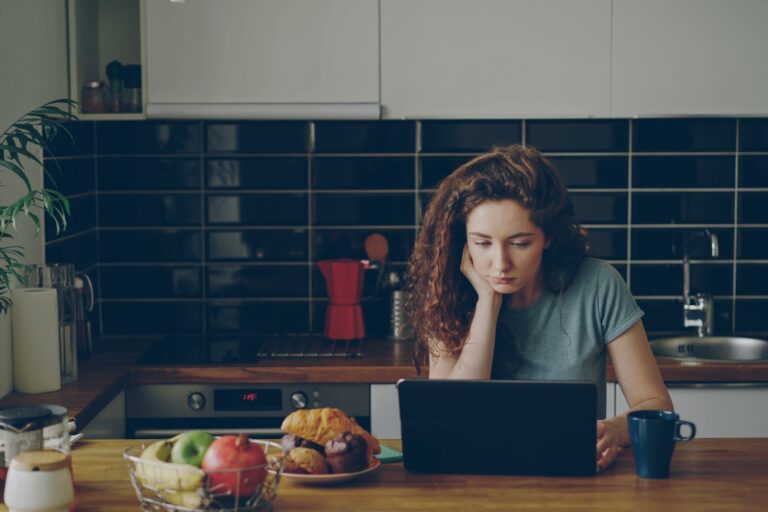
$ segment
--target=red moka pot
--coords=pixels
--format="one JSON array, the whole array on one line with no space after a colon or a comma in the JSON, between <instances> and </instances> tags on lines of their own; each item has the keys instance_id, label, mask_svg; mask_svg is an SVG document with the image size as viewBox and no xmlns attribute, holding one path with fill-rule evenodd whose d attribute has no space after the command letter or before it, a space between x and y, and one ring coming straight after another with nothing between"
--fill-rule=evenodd
<instances>
[{"instance_id":1,"label":"red moka pot","mask_svg":"<svg viewBox=\"0 0 768 512\"><path fill-rule=\"evenodd\" d=\"M367 261L348 259L318 261L317 264L324 276L328 290L329 302L326 314L324 333L325 337L335 340L348 340L365 338L365 330L361 299L364 283L364 274L368 265Z\"/></svg>"}]
</instances>

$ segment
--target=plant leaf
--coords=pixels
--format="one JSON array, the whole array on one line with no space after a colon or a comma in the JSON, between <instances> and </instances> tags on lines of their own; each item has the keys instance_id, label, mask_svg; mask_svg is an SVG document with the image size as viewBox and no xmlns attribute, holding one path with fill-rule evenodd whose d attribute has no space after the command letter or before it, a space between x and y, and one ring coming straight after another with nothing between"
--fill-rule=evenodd
<instances>
[{"instance_id":1,"label":"plant leaf","mask_svg":"<svg viewBox=\"0 0 768 512\"><path fill-rule=\"evenodd\" d=\"M0 166L4 167L10 170L15 174L22 179L28 191L32 191L32 187L30 182L23 170L20 166L12 162L0 159Z\"/></svg>"}]
</instances>

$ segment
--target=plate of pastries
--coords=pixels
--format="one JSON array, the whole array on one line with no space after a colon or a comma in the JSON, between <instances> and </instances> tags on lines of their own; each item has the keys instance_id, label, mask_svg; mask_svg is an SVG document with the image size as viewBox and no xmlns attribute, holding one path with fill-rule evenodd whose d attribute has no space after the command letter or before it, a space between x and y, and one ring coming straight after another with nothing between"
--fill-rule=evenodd
<instances>
[{"instance_id":1,"label":"plate of pastries","mask_svg":"<svg viewBox=\"0 0 768 512\"><path fill-rule=\"evenodd\" d=\"M283 478L299 483L313 485L329 485L350 480L376 470L382 464L374 455L381 452L381 447L377 439L357 424L355 420L336 408L299 409L286 417L281 426L282 431L287 433L280 439L283 450Z\"/></svg>"}]
</instances>

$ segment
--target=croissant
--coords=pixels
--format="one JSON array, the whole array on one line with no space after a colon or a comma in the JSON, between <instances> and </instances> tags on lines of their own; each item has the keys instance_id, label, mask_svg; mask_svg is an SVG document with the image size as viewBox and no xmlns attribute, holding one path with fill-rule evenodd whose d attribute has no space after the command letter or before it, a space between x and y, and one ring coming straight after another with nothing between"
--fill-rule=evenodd
<instances>
[{"instance_id":1,"label":"croissant","mask_svg":"<svg viewBox=\"0 0 768 512\"><path fill-rule=\"evenodd\" d=\"M327 442L343 432L350 432L364 436L371 453L381 453L381 448L377 439L368 432L358 425L356 421L337 408L319 408L315 409L300 409L288 415L284 420L281 426L282 431L302 437L323 446Z\"/></svg>"}]
</instances>

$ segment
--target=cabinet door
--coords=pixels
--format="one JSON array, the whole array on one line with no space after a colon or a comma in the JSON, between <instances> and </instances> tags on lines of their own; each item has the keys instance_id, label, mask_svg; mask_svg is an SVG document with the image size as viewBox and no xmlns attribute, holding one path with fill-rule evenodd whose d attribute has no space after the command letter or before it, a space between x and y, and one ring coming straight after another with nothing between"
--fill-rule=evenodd
<instances>
[{"instance_id":1,"label":"cabinet door","mask_svg":"<svg viewBox=\"0 0 768 512\"><path fill-rule=\"evenodd\" d=\"M126 432L126 403L125 392L123 391L116 397L89 422L82 431L88 439L116 439L125 438Z\"/></svg>"},{"instance_id":2,"label":"cabinet door","mask_svg":"<svg viewBox=\"0 0 768 512\"><path fill-rule=\"evenodd\" d=\"M710 437L768 437L768 384L751 384L747 386L720 384L679 385L667 384L676 412L680 414L681 419L691 421L697 425L697 437L705 438ZM617 414L620 414L628 409L627 402L618 387L616 396Z\"/></svg>"},{"instance_id":3,"label":"cabinet door","mask_svg":"<svg viewBox=\"0 0 768 512\"><path fill-rule=\"evenodd\" d=\"M712 115L758 114L768 112L768 62L764 57L768 42L768 2L757 0L736 0L725 2L718 0L615 0L613 4L613 58L612 113L614 117L699 114Z\"/></svg>"},{"instance_id":4,"label":"cabinet door","mask_svg":"<svg viewBox=\"0 0 768 512\"><path fill-rule=\"evenodd\" d=\"M378 0L228 0L224 3L205 0L187 0L183 2L147 1L148 101L155 104L172 103L206 104L379 102L378 26Z\"/></svg>"},{"instance_id":5,"label":"cabinet door","mask_svg":"<svg viewBox=\"0 0 768 512\"><path fill-rule=\"evenodd\" d=\"M610 107L610 0L584 0L577 2L566 0L381 0L381 66L382 118L483 118L608 116Z\"/></svg>"},{"instance_id":6,"label":"cabinet door","mask_svg":"<svg viewBox=\"0 0 768 512\"><path fill-rule=\"evenodd\" d=\"M371 433L378 438L383 439L401 439L401 430L399 408L399 401L396 386L393 384L371 384Z\"/></svg>"}]
</instances>

